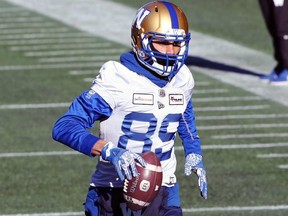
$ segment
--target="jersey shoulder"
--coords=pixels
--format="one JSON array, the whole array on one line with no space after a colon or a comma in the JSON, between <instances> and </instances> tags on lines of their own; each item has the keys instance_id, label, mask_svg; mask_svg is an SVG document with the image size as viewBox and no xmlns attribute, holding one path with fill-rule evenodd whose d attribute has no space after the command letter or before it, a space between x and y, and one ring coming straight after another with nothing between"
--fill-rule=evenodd
<instances>
[{"instance_id":1,"label":"jersey shoulder","mask_svg":"<svg viewBox=\"0 0 288 216\"><path fill-rule=\"evenodd\" d=\"M178 72L173 79L174 85L183 90L187 96L187 97L191 97L192 96L192 92L194 88L195 83L194 80L193 76L189 68L185 65L184 64Z\"/></svg>"},{"instance_id":2,"label":"jersey shoulder","mask_svg":"<svg viewBox=\"0 0 288 216\"><path fill-rule=\"evenodd\" d=\"M120 63L116 61L109 61L105 63L104 63L99 72L99 75L97 75L96 80L103 80L103 81L108 83L115 82L126 82L129 77L128 73L130 72L125 66Z\"/></svg>"},{"instance_id":3,"label":"jersey shoulder","mask_svg":"<svg viewBox=\"0 0 288 216\"><path fill-rule=\"evenodd\" d=\"M109 104L112 109L116 107L119 102L123 101L133 85L137 79L137 75L133 72L128 69L120 63L115 61L109 61L104 63L95 79L91 88L95 92L96 92Z\"/></svg>"},{"instance_id":4,"label":"jersey shoulder","mask_svg":"<svg viewBox=\"0 0 288 216\"><path fill-rule=\"evenodd\" d=\"M131 71L123 65L121 63L114 61L109 61L104 64L103 65L100 70L99 73L94 81L95 86L96 85L101 86L107 90L118 91L125 91L130 88L129 84L130 85L136 82L139 77L135 72Z\"/></svg>"},{"instance_id":5,"label":"jersey shoulder","mask_svg":"<svg viewBox=\"0 0 288 216\"><path fill-rule=\"evenodd\" d=\"M186 83L187 81L190 86L191 84L193 89L194 85L194 78L192 73L189 68L185 65L183 65L179 71L177 75L179 75L178 79L180 76L184 82L185 79L186 81Z\"/></svg>"}]
</instances>

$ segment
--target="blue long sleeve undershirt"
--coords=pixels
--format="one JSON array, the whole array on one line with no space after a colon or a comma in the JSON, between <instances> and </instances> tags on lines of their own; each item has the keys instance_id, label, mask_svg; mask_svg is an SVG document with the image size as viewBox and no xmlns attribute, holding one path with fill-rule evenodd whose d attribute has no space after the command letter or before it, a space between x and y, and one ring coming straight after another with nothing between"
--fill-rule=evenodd
<instances>
[{"instance_id":1,"label":"blue long sleeve undershirt","mask_svg":"<svg viewBox=\"0 0 288 216\"><path fill-rule=\"evenodd\" d=\"M62 143L68 146L73 149L91 157L94 157L91 154L91 150L94 145L100 138L94 135L88 130L94 126L94 122L100 120L107 118L111 115L112 111L109 105L105 102L101 96L96 93L91 95L88 91L84 91L80 96L75 99L71 105L66 113L56 122L53 129L52 134L53 139Z\"/></svg>"}]
</instances>

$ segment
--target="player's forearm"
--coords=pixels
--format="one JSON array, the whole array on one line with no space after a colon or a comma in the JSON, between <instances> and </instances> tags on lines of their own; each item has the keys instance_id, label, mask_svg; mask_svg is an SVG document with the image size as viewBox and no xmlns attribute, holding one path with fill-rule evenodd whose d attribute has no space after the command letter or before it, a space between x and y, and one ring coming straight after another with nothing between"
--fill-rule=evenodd
<instances>
[{"instance_id":1,"label":"player's forearm","mask_svg":"<svg viewBox=\"0 0 288 216\"><path fill-rule=\"evenodd\" d=\"M88 156L93 157L92 150L96 142L100 139L92 134L84 128L79 124L70 119L65 119L65 117L55 123L52 134L53 139L67 146Z\"/></svg>"},{"instance_id":2,"label":"player's forearm","mask_svg":"<svg viewBox=\"0 0 288 216\"><path fill-rule=\"evenodd\" d=\"M103 148L107 143L107 141L99 139L93 146L91 150L91 155L96 156L100 156L101 154L101 152Z\"/></svg>"},{"instance_id":3,"label":"player's forearm","mask_svg":"<svg viewBox=\"0 0 288 216\"><path fill-rule=\"evenodd\" d=\"M179 122L178 131L178 133L182 141L183 147L184 147L185 155L192 153L194 153L202 155L201 144L201 140L197 133L196 122L194 114L193 109L192 101L189 101L189 102L186 109Z\"/></svg>"}]
</instances>

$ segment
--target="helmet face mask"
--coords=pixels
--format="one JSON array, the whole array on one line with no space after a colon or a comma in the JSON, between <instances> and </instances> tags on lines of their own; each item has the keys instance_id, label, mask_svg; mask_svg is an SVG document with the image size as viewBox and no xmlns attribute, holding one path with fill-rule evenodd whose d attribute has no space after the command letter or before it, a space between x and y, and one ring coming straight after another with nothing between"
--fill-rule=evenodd
<instances>
[{"instance_id":1,"label":"helmet face mask","mask_svg":"<svg viewBox=\"0 0 288 216\"><path fill-rule=\"evenodd\" d=\"M158 1L156 2L152 2L145 5L139 9L132 25L131 35L133 51L134 51L138 59L141 63L161 76L168 76L172 73L175 74L183 65L188 54L188 47L190 39L190 33L188 33L188 23L185 14L175 5L171 3L162 1ZM179 47L179 52L174 54L163 53L154 48L153 42L167 44L172 44L176 47Z\"/></svg>"}]
</instances>

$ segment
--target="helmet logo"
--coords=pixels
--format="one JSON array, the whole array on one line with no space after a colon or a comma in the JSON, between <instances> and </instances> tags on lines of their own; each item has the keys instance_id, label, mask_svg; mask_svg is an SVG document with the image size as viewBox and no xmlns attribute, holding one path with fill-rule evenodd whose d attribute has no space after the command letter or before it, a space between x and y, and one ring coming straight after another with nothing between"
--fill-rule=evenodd
<instances>
[{"instance_id":1,"label":"helmet logo","mask_svg":"<svg viewBox=\"0 0 288 216\"><path fill-rule=\"evenodd\" d=\"M169 29L164 33L166 34L166 38L169 39L172 39L173 41L173 37L175 38L174 34L175 35L184 37L185 35L185 31L182 29ZM169 35L174 35L170 38L170 37Z\"/></svg>"},{"instance_id":2,"label":"helmet logo","mask_svg":"<svg viewBox=\"0 0 288 216\"><path fill-rule=\"evenodd\" d=\"M141 28L141 23L143 22L144 18L150 14L150 11L146 10L144 9L146 8L141 8L138 12L135 18L136 22L136 28L139 29Z\"/></svg>"}]
</instances>

